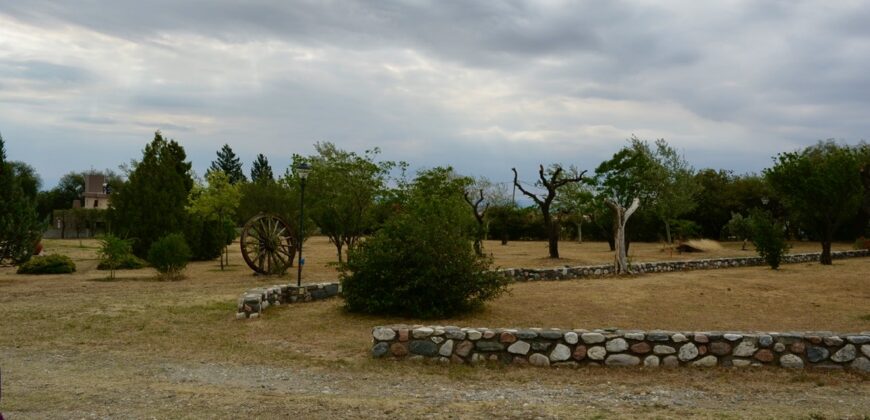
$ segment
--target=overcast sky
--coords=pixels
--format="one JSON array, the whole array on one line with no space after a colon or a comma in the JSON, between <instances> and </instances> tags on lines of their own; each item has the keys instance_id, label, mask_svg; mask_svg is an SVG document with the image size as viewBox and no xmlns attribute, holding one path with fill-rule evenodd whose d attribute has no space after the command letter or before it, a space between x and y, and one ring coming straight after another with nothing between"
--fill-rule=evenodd
<instances>
[{"instance_id":1,"label":"overcast sky","mask_svg":"<svg viewBox=\"0 0 870 420\"><path fill-rule=\"evenodd\" d=\"M51 188L62 174L74 170L112 168L139 156L156 129L183 144L198 173L202 174L222 144L228 143L244 161L246 174L257 152L266 154L277 172L283 172L293 153L311 154L315 141L331 141L354 152L380 146L384 158L411 162L413 168L452 164L461 173L509 182L513 165L522 178L532 182L537 164L558 162L591 170L618 150L632 134L645 139L665 138L695 166L758 172L771 163L771 156L833 137L854 145L870 131L870 1L574 1L292 1L167 0L57 1L0 1L0 132L6 140L8 158L31 163Z\"/></svg>"}]
</instances>

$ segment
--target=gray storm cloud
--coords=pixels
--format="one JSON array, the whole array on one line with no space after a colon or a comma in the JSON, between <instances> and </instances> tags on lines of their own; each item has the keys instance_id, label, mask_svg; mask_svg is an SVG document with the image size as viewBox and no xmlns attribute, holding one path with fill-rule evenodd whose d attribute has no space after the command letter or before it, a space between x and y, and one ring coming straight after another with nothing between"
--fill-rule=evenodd
<instances>
[{"instance_id":1,"label":"gray storm cloud","mask_svg":"<svg viewBox=\"0 0 870 420\"><path fill-rule=\"evenodd\" d=\"M769 164L772 155L833 137L855 142L867 136L870 112L870 6L865 2L697 2L589 1L567 2L394 2L166 1L55 1L0 2L0 129L7 141L10 158L31 162L50 184L70 169L113 167L137 156L156 128L181 141L201 173L222 143L229 143L248 164L257 153L266 153L277 166L288 164L291 153L310 153L312 142L326 140L355 151L380 146L386 158L407 160L415 167L453 164L460 172L508 181L513 165L530 173L538 163L560 162L590 169L616 151L632 133L646 139L664 138L683 151L695 166L757 171Z\"/></svg>"}]
</instances>

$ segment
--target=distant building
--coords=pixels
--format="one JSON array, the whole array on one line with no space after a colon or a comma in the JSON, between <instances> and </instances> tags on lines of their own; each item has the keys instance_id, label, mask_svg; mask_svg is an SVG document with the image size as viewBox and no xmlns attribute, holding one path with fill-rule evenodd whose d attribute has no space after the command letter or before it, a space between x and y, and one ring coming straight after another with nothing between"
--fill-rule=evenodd
<instances>
[{"instance_id":1,"label":"distant building","mask_svg":"<svg viewBox=\"0 0 870 420\"><path fill-rule=\"evenodd\" d=\"M84 204L83 208L90 209L109 209L109 200L110 190L108 185L106 176L99 174L88 174L85 179Z\"/></svg>"}]
</instances>

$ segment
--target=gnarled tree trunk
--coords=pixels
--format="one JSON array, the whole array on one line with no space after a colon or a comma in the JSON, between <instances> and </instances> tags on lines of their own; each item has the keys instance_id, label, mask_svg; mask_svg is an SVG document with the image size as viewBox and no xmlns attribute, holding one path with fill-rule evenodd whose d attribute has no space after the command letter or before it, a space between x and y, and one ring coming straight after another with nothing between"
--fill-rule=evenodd
<instances>
[{"instance_id":1,"label":"gnarled tree trunk","mask_svg":"<svg viewBox=\"0 0 870 420\"><path fill-rule=\"evenodd\" d=\"M615 257L615 274L631 274L631 270L627 260L627 249L625 241L625 227L628 220L632 214L636 211L640 204L639 198L634 198L628 210L614 200L606 199L605 202L614 212L615 216L615 226L616 230L614 240L616 248Z\"/></svg>"}]
</instances>

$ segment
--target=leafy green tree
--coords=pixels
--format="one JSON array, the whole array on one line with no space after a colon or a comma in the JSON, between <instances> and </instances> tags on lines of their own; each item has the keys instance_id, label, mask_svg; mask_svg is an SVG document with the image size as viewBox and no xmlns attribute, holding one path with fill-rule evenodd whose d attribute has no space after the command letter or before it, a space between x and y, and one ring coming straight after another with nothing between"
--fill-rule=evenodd
<instances>
[{"instance_id":1,"label":"leafy green tree","mask_svg":"<svg viewBox=\"0 0 870 420\"><path fill-rule=\"evenodd\" d=\"M376 162L375 158L380 153L379 149L370 150L361 155L339 149L331 142L315 143L317 154L307 159L311 166L311 172L307 181L306 212L319 228L321 233L327 236L336 248L339 263L343 261L342 250L346 245L349 252L363 235L373 230L376 220L375 214L377 201L386 194L385 185L390 169L396 165L392 162ZM297 156L294 162L299 162L302 158Z\"/></svg>"},{"instance_id":2,"label":"leafy green tree","mask_svg":"<svg viewBox=\"0 0 870 420\"><path fill-rule=\"evenodd\" d=\"M685 159L662 138L655 142L654 158L660 167L661 178L657 180L655 187L655 199L652 204L651 209L665 225L667 244L673 243L672 238L671 226L678 218L694 209L696 205L696 199L700 191L700 187L695 178L695 171Z\"/></svg>"},{"instance_id":3,"label":"leafy green tree","mask_svg":"<svg viewBox=\"0 0 870 420\"><path fill-rule=\"evenodd\" d=\"M210 167L206 172L221 171L226 174L231 184L236 184L247 180L244 174L240 160L229 145L225 144L221 149L216 152L217 156L216 160L212 162Z\"/></svg>"},{"instance_id":4,"label":"leafy green tree","mask_svg":"<svg viewBox=\"0 0 870 420\"><path fill-rule=\"evenodd\" d=\"M863 189L857 149L846 146L841 146L832 140L828 140L795 152L781 153L776 157L774 166L764 171L765 178L776 192L791 216L795 218L803 228L820 240L822 247L820 263L826 265L832 264L831 245L834 233L839 226L858 212L863 198Z\"/></svg>"},{"instance_id":5,"label":"leafy green tree","mask_svg":"<svg viewBox=\"0 0 870 420\"><path fill-rule=\"evenodd\" d=\"M206 176L207 186L201 186L195 185L190 195L190 211L194 214L206 219L214 219L219 222L218 227L223 234L225 221L234 220L241 198L240 184L231 184L227 175L220 171L211 171ZM221 258L221 270L224 270L225 260L228 265L227 245L225 241Z\"/></svg>"},{"instance_id":6,"label":"leafy green tree","mask_svg":"<svg viewBox=\"0 0 870 420\"><path fill-rule=\"evenodd\" d=\"M700 227L702 237L717 239L722 237L724 227L729 222L732 212L735 211L733 196L729 191L735 176L728 170L716 170L707 168L699 171L694 177L700 189L695 199L696 205L685 217L697 223Z\"/></svg>"},{"instance_id":7,"label":"leafy green tree","mask_svg":"<svg viewBox=\"0 0 870 420\"><path fill-rule=\"evenodd\" d=\"M545 226L547 230L549 257L559 259L558 242L560 234L560 225L551 212L551 208L560 188L573 183L579 183L584 180L585 171L578 172L575 168L571 168L566 172L561 165L555 164L549 167L545 172L544 165L539 165L539 180L534 183L536 187L545 189L546 193L541 197L525 189L518 180L518 174L515 168L511 168L514 174L514 186L536 203L541 212Z\"/></svg>"},{"instance_id":8,"label":"leafy green tree","mask_svg":"<svg viewBox=\"0 0 870 420\"><path fill-rule=\"evenodd\" d=\"M626 225L629 219L640 206L642 202L649 204L655 201L658 184L664 176L663 169L654 157L648 143L632 136L628 145L619 150L611 159L601 163L596 170L596 181L598 192L605 204L611 208L614 219L613 225L614 241L616 250L615 261L617 273L631 273L627 258L627 244Z\"/></svg>"},{"instance_id":9,"label":"leafy green tree","mask_svg":"<svg viewBox=\"0 0 870 420\"><path fill-rule=\"evenodd\" d=\"M109 279L115 279L115 270L126 260L132 256L132 241L129 239L122 239L110 234L103 237L100 241L100 248L97 254L101 260L101 264L109 268L110 272Z\"/></svg>"},{"instance_id":10,"label":"leafy green tree","mask_svg":"<svg viewBox=\"0 0 870 420\"><path fill-rule=\"evenodd\" d=\"M788 248L785 238L784 229L780 223L776 222L768 211L755 209L746 220L748 221L752 241L758 253L768 264L774 270L778 269L782 259Z\"/></svg>"},{"instance_id":11,"label":"leafy green tree","mask_svg":"<svg viewBox=\"0 0 870 420\"><path fill-rule=\"evenodd\" d=\"M738 239L743 241L741 250L746 250L746 244L752 234L752 227L750 218L744 216L739 213L732 213L732 217L725 226L725 229L729 235L736 237Z\"/></svg>"},{"instance_id":12,"label":"leafy green tree","mask_svg":"<svg viewBox=\"0 0 870 420\"><path fill-rule=\"evenodd\" d=\"M5 141L0 134L0 190L2 195L0 201L0 263L7 261L17 264L23 263L30 259L45 227L38 219L34 194L25 190L32 187L29 184L33 178L29 179L18 170L16 166L6 160Z\"/></svg>"},{"instance_id":13,"label":"leafy green tree","mask_svg":"<svg viewBox=\"0 0 870 420\"><path fill-rule=\"evenodd\" d=\"M121 190L113 194L110 206L110 219L115 233L122 237L135 239L133 246L134 255L145 256L153 242L169 233L182 231L188 218L187 210L188 198L193 185L190 162L186 162L186 155L182 146L173 140L166 140L158 130L153 140L143 149L143 157L140 162L136 162L129 174L129 180Z\"/></svg>"},{"instance_id":14,"label":"leafy green tree","mask_svg":"<svg viewBox=\"0 0 870 420\"><path fill-rule=\"evenodd\" d=\"M559 213L566 215L566 219L575 225L577 233L577 239L578 243L582 243L583 239L583 223L587 220L591 220L591 214L593 210L593 206L594 192L588 182L582 183L573 183L565 185L556 197L555 205Z\"/></svg>"},{"instance_id":15,"label":"leafy green tree","mask_svg":"<svg viewBox=\"0 0 870 420\"><path fill-rule=\"evenodd\" d=\"M274 177L272 169L266 157L262 154L258 154L255 161L253 163L250 174L252 182L269 182L274 181Z\"/></svg>"},{"instance_id":16,"label":"leafy green tree","mask_svg":"<svg viewBox=\"0 0 870 420\"><path fill-rule=\"evenodd\" d=\"M489 269L490 260L475 255L470 242L474 222L463 202L462 193L466 182L460 177L456 177L448 167L422 172L413 183L401 210L391 218L372 236L350 251L351 256L342 275L342 289L348 311L428 318L444 318L473 309L504 292L508 283L502 275Z\"/></svg>"}]
</instances>

